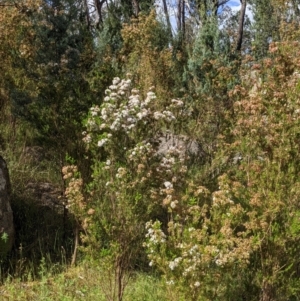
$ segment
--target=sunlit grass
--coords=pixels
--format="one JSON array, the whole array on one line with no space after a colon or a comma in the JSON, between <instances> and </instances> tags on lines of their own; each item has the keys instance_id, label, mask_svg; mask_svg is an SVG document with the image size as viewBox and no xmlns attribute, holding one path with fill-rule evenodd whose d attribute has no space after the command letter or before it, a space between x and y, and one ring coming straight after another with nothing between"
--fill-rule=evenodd
<instances>
[{"instance_id":1,"label":"sunlit grass","mask_svg":"<svg viewBox=\"0 0 300 301\"><path fill-rule=\"evenodd\" d=\"M105 287L107 279L103 278L104 273L97 267L92 267L86 264L83 264L73 268L68 268L64 273L52 274L44 270L44 267L41 263L40 270L41 279L37 280L20 281L19 279L8 277L0 288L0 300L7 301L40 300L47 301L51 301L55 300L62 301L89 300L102 301L114 301L108 299L103 291L103 287ZM162 301L167 300L166 292L163 283L158 277L142 273L136 273L130 280L125 290L124 301Z\"/></svg>"}]
</instances>

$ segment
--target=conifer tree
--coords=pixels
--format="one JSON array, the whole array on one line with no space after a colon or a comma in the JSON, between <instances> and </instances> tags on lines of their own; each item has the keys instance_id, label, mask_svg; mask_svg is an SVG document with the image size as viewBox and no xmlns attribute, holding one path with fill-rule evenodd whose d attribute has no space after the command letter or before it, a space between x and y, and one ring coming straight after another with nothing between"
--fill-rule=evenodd
<instances>
[{"instance_id":1,"label":"conifer tree","mask_svg":"<svg viewBox=\"0 0 300 301\"><path fill-rule=\"evenodd\" d=\"M270 42L274 42L279 40L279 34L280 20L276 8L273 4L273 1L265 0L255 0L251 2L254 15L253 34L254 40L253 44L255 57L258 59L264 58L267 54Z\"/></svg>"},{"instance_id":2,"label":"conifer tree","mask_svg":"<svg viewBox=\"0 0 300 301\"><path fill-rule=\"evenodd\" d=\"M93 61L92 36L87 30L84 16L85 12L80 2L71 0L42 2L38 11L34 14L27 16L28 25L20 34L20 50L13 58L13 63L19 75L14 78L10 88L10 97L12 101L14 114L28 121L38 132L42 143L48 147L61 151L63 158L66 151L76 157L78 148L78 138L81 119L88 108L90 100L88 96L89 87L86 78L88 72Z\"/></svg>"}]
</instances>

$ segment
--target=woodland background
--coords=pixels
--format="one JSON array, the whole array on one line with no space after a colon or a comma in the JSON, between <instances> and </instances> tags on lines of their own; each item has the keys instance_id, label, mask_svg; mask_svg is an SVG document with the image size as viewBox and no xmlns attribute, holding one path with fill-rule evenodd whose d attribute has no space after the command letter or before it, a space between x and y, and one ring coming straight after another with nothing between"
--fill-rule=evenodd
<instances>
[{"instance_id":1,"label":"woodland background","mask_svg":"<svg viewBox=\"0 0 300 301\"><path fill-rule=\"evenodd\" d=\"M52 0L1 0L0 5L0 150L8 165L13 189L12 202L16 232L15 246L11 254L1 260L1 280L0 293L3 300L244 300L300 300L300 208L299 204L300 186L300 72L300 9L298 0L241 0L241 10L232 11L226 0L178 0L173 2L145 0ZM246 7L251 10L251 19L246 13Z\"/></svg>"}]
</instances>

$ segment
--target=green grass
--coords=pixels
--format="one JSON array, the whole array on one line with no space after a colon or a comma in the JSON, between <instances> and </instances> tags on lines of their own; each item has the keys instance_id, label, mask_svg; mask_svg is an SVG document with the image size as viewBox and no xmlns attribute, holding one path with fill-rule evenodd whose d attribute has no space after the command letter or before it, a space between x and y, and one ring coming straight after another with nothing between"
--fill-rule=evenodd
<instances>
[{"instance_id":1,"label":"green grass","mask_svg":"<svg viewBox=\"0 0 300 301\"><path fill-rule=\"evenodd\" d=\"M22 301L27 300L42 301L74 301L78 300L93 301L112 301L105 297L105 287L109 286L109 280L103 277L104 273L98 267L94 267L83 264L73 268L69 268L64 272L55 274L46 271L44 265L41 263L40 270L41 279L33 281L29 279L28 281L20 281L19 279L8 277L0 288L0 300L7 301ZM166 292L162 281L157 277L142 273L136 273L129 281L124 294L124 301L163 301L167 300Z\"/></svg>"},{"instance_id":2,"label":"green grass","mask_svg":"<svg viewBox=\"0 0 300 301\"><path fill-rule=\"evenodd\" d=\"M9 169L12 191L11 203L14 214L14 218L16 233L15 246L7 260L0 263L0 301L74 301L78 300L93 301L117 301L111 298L111 285L112 278L109 271L94 262L84 262L75 267L68 267L73 247L73 225L70 216L65 222L63 213L58 210L53 210L40 204L40 197L26 188L31 183L50 183L55 186L61 186L61 176L56 153L52 153L44 149L42 160L36 160L27 153L28 147L35 146L37 134L25 123L19 121L13 129L2 111L0 118L2 125L0 129L0 153L6 161ZM123 301L163 301L168 300L177 301L173 298L168 298L168 292L159 276L134 271L125 289Z\"/></svg>"}]
</instances>

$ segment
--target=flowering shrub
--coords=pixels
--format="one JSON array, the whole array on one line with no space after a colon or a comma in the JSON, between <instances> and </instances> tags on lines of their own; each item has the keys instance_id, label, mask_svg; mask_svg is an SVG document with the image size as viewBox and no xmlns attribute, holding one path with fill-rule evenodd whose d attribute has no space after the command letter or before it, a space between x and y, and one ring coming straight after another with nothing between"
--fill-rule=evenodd
<instances>
[{"instance_id":1,"label":"flowering shrub","mask_svg":"<svg viewBox=\"0 0 300 301\"><path fill-rule=\"evenodd\" d=\"M174 99L164 106L156 101L156 94L150 89L145 98L140 97L138 89L132 89L130 79L124 79L114 78L113 82L105 92L105 97L101 105L94 105L90 110L86 123L86 129L83 133L83 139L92 154L94 159L92 181L87 187L89 197L84 200L78 197L78 193L74 189L75 182L71 176L66 194L69 199L69 208L80 208L76 212L84 227L86 235L82 238L86 245L85 251L101 257L101 261L116 276L111 283L119 283L113 288L108 289L121 300L125 283L125 272L137 259L142 258L142 244L145 233L145 222L152 217L159 216L165 219L166 209L162 209L162 203L167 209L166 198L169 198L171 206L176 206L177 202L173 197L171 192L173 184L180 185L182 176L186 175L187 169L184 163L186 155L184 148L176 149L172 147L164 152L159 152L160 139L166 131L174 131L178 122L182 122L187 116L183 101ZM69 166L65 173L68 177ZM84 202L84 206L79 205Z\"/></svg>"},{"instance_id":2,"label":"flowering shrub","mask_svg":"<svg viewBox=\"0 0 300 301\"><path fill-rule=\"evenodd\" d=\"M159 151L159 140L167 130L172 131L189 117L190 111L185 109L183 100L172 100L161 109L157 108L156 97L153 91L148 92L147 97L143 100L136 89L131 89L131 81L115 78L112 85L105 91L106 95L102 106L92 106L86 124L87 129L84 133L84 140L92 151L96 159L94 165L93 182L90 186L92 196L89 202L96 212L92 217L90 232L94 233L99 238L94 240L94 247L99 241L103 244L96 249L105 249L114 250L115 265L118 260L123 268L131 264L129 259L136 255L146 234L146 247L151 266L157 267L164 273L167 283L176 285L176 289L182 292L188 300L197 300L199 295L212 299L213 293L206 287L215 283L221 297L224 286L220 281L221 270L234 266L247 264L250 255L249 242L245 230L235 231L243 224L242 218L245 214L243 208L232 200L225 177L220 178L220 190L212 193L191 177L188 170L189 159L183 146L170 147L164 152ZM160 221L154 219L161 215Z\"/></svg>"},{"instance_id":3,"label":"flowering shrub","mask_svg":"<svg viewBox=\"0 0 300 301\"><path fill-rule=\"evenodd\" d=\"M163 204L168 208L169 220L167 227L158 221L148 222L146 226L147 234L146 246L151 266L156 266L161 270L172 291L181 291L185 296L185 300L232 300L232 295L241 294L234 299L242 299L244 294L252 292L262 300L286 300L299 294L298 268L297 253L299 249L299 160L295 152L299 147L299 78L297 70L299 65L299 44L294 42L294 49L287 43L271 44L270 49L274 59L265 59L261 65L254 64L252 68L256 70L256 77L233 90L232 98L236 100L234 106L235 119L229 135L221 138L219 143L224 147L218 150L218 156L214 163L224 169L224 175L218 177L219 189L211 192L197 182L197 176L187 173L182 176L180 184L169 182L161 192L165 197Z\"/></svg>"},{"instance_id":4,"label":"flowering shrub","mask_svg":"<svg viewBox=\"0 0 300 301\"><path fill-rule=\"evenodd\" d=\"M123 138L134 140L136 139L141 140L154 137L164 124L169 124L175 119L175 115L167 108L163 110L155 110L155 103L156 97L153 91L148 91L146 99L141 99L138 89L131 89L131 79L123 80L115 78L112 85L105 92L104 103L100 106L93 106L90 110L90 114L86 124L87 126L87 132L84 132L85 135L84 140L87 144L91 142L91 135L96 134L97 144L100 148L106 144L113 145L114 139L123 139L118 134L123 133ZM172 108L177 107L179 108L183 106L183 102L179 100L172 100ZM122 145L127 146L126 141L122 141Z\"/></svg>"},{"instance_id":5,"label":"flowering shrub","mask_svg":"<svg viewBox=\"0 0 300 301\"><path fill-rule=\"evenodd\" d=\"M159 269L165 274L166 282L185 295L186 300L198 300L198 295L209 300L215 295L222 296L226 284L220 280L223 270L247 264L249 260L251 239L243 226L243 219L245 212L241 205L235 202L226 177L220 177L219 181L220 189L212 194L188 171L189 158L183 145L176 147L171 146L163 152L159 150L160 139L166 131L173 131L190 116L190 110L186 110L184 101L174 99L164 106L157 107L155 92L150 91L143 100L136 89L131 89L131 80L115 78L111 86L105 91L106 95L102 104L93 106L90 110L83 139L93 155L94 160L93 173L93 181L89 185L89 199L81 206L82 200L78 198L78 207L82 209L82 219L87 235L84 239L89 249L101 256L101 262L107 262L106 268L114 271L115 278L113 282L119 283L117 295L121 298L124 287L124 273L133 263L132 258L141 258L142 242L146 239L145 246L151 265ZM74 198L70 198L70 209L74 204ZM74 181L70 180L70 185L74 186ZM216 287L213 291L206 287ZM111 293L117 291L110 288ZM73 196L68 191L67 196Z\"/></svg>"},{"instance_id":6,"label":"flowering shrub","mask_svg":"<svg viewBox=\"0 0 300 301\"><path fill-rule=\"evenodd\" d=\"M248 237L247 232L242 229L237 231L238 227L242 225L242 220L245 215L243 208L232 200L226 182L226 177L219 177L220 190L211 193L205 188L187 180L184 191L178 196L178 188L173 188L166 189L167 196L164 202L170 214L170 219L167 226L167 231L163 232L161 222L157 221L146 223L147 235L146 247L151 266L156 266L162 271L171 290L177 290L182 292L187 300L210 300L214 297L224 297L226 290L225 271L229 269L235 270L236 266L245 267L249 261L252 237ZM173 201L173 195L177 195L177 199Z\"/></svg>"},{"instance_id":7,"label":"flowering shrub","mask_svg":"<svg viewBox=\"0 0 300 301\"><path fill-rule=\"evenodd\" d=\"M221 147L213 164L223 171L218 176L218 188L210 191L201 182L201 176L189 169L189 157L184 147L170 147L161 152L160 144L167 131L174 135L182 134L182 124L192 117L183 100L172 100L167 103L158 102L152 89L143 99L137 90L131 88L131 80L115 78L112 85L105 91L106 95L102 104L93 106L90 110L83 139L93 156L93 181L88 185L89 197L81 207L82 200L78 197L78 206L70 205L81 210L88 219L80 219L86 222L86 241L89 249L100 256L115 277L112 282L120 284L108 291L117 292L118 300L122 298L125 271L130 268L136 258L142 258L142 241L149 259L149 265L160 270L165 279L170 292L170 299L174 300L174 295L185 300L231 300L237 293L246 294L251 290L263 300L271 300L278 296L278 300L285 300L280 296L291 296L297 292L297 279L292 276L294 282L289 285L281 275L296 274L297 264L296 255L299 250L299 207L297 201L299 197L299 165L295 151L299 145L299 125L298 76L290 66L297 66L298 62L279 54L274 61L266 60L262 74L265 81L259 81L253 90L247 88L248 83L233 89L231 96L234 101L234 119L228 135L220 137L218 142ZM284 72L290 76L279 76Z\"/></svg>"},{"instance_id":8,"label":"flowering shrub","mask_svg":"<svg viewBox=\"0 0 300 301\"><path fill-rule=\"evenodd\" d=\"M228 158L227 174L231 192L246 211L247 218L244 218L244 226L246 230L253 238L251 249L253 253L247 272L253 287L258 287L260 300L290 300L299 296L298 260L296 258L299 251L299 218L299 161L298 157L300 120L299 115L299 78L297 70L299 69L299 43L282 42L270 44L270 58L265 59L259 64L252 64L252 73L254 69L256 78L249 80L241 86L237 86L233 91L233 97L237 97L234 106L236 120L231 131L232 135L230 143L220 152L221 156Z\"/></svg>"}]
</instances>

